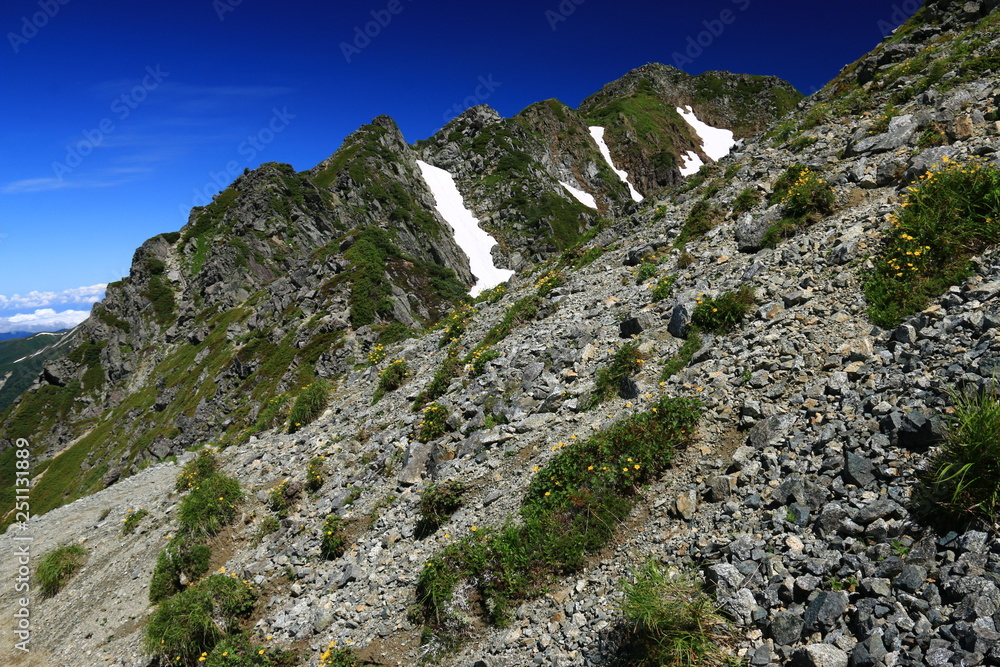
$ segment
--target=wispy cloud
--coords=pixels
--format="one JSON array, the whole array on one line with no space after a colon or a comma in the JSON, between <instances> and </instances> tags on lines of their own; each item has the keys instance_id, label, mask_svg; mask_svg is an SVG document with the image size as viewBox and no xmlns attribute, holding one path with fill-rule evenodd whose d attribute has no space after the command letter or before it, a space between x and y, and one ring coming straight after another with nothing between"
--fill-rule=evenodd
<instances>
[{"instance_id":1,"label":"wispy cloud","mask_svg":"<svg viewBox=\"0 0 1000 667\"><path fill-rule=\"evenodd\" d=\"M79 287L56 292L31 291L23 295L15 294L10 297L0 294L0 310L11 310L16 309L39 308L56 305L97 303L104 295L106 284L99 284L90 286ZM20 315L13 315L12 317L20 317Z\"/></svg>"},{"instance_id":2,"label":"wispy cloud","mask_svg":"<svg viewBox=\"0 0 1000 667\"><path fill-rule=\"evenodd\" d=\"M0 333L17 332L35 333L46 331L57 331L74 327L89 317L89 311L73 310L56 311L52 309L38 309L32 313L20 314L9 317L0 317Z\"/></svg>"},{"instance_id":3,"label":"wispy cloud","mask_svg":"<svg viewBox=\"0 0 1000 667\"><path fill-rule=\"evenodd\" d=\"M0 192L7 194L17 194L43 192L64 189L114 187L127 181L121 178L97 179L60 179L52 177L22 179L5 184L0 188Z\"/></svg>"}]
</instances>

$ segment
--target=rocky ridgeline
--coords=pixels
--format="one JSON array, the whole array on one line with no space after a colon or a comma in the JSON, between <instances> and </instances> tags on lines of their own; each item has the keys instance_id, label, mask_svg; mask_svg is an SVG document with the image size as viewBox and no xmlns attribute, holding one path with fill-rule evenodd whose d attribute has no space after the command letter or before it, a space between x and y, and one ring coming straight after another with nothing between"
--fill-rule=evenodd
<instances>
[{"instance_id":1,"label":"rocky ridgeline","mask_svg":"<svg viewBox=\"0 0 1000 667\"><path fill-rule=\"evenodd\" d=\"M517 301L535 294L554 263L514 278L502 299L478 303L463 332L442 329L386 347L387 360L364 370L347 365L324 415L294 435L265 430L220 452L224 467L248 492L240 520L213 542L213 562L264 589L254 628L269 645L293 646L311 666L333 639L377 664L411 665L438 647L424 642L411 611L422 566L446 545L515 516L533 473L563 449L650 405L662 393L698 397L705 405L694 445L680 454L669 472L650 486L615 541L570 577L553 581L539 598L519 605L504 629L472 619L465 644L440 658L444 665L609 665L623 635L620 585L648 557L678 571L699 570L739 635L734 650L743 664L829 666L1000 664L1000 542L985 529L929 526L917 512L919 478L938 446L954 392L991 388L1000 356L1000 254L991 250L977 258L975 274L890 331L871 325L861 287L906 185L942 159L998 161L997 87L972 69L996 57L997 25L991 4L934 2L880 48L845 71L800 110L695 177L682 194L650 202L602 231L562 265L563 282L540 298L535 315L489 347L495 355L476 378L466 369L446 382L435 400L448 412L446 435L421 443L415 401L447 364L449 335L466 351L479 344ZM92 550L87 566L55 597L35 602L35 650L19 664L150 664L139 648L155 556L175 529L179 496L168 492L179 468L163 463L29 522L38 552L75 539ZM771 249L764 236L781 217L780 202L765 203L779 177L796 162L818 171L834 188L833 214L817 218ZM657 361L669 360L684 345L697 301L746 286L754 289L754 310L732 334L706 334L684 369L663 380ZM419 537L416 528L421 490L447 478L469 485L462 507L432 535ZM625 341L635 342L646 362L623 395L587 411L598 375ZM350 547L336 559L320 557L321 525L330 513L345 520ZM373 404L380 369L399 358L411 369L407 382ZM675 241L696 207L715 211L712 228L675 249ZM270 515L270 491L287 478L288 511L275 532L259 532ZM378 339L373 328L351 332L340 355L363 355ZM314 495L302 489L308 462L325 455L325 481ZM121 536L124 513L141 506L151 512L134 535ZM668 298L655 301L652 288L668 273L677 274ZM637 265L657 259L660 275L637 281ZM760 202L737 214L732 203L749 189ZM932 55L945 71L930 72L906 65ZM15 545L11 532L0 537L0 560L9 561ZM472 617L474 606L460 593L453 610ZM13 581L3 581L0 599L12 609Z\"/></svg>"}]
</instances>

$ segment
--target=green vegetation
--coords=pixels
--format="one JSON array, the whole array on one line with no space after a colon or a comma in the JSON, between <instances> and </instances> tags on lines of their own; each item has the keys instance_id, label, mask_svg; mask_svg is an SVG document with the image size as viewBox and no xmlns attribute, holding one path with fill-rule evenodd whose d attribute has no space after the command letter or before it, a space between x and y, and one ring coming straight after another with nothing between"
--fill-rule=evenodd
<instances>
[{"instance_id":1,"label":"green vegetation","mask_svg":"<svg viewBox=\"0 0 1000 667\"><path fill-rule=\"evenodd\" d=\"M129 535L133 533L144 518L149 515L149 511L143 508L133 511L129 509L126 513L126 517L123 522L122 535Z\"/></svg>"},{"instance_id":2,"label":"green vegetation","mask_svg":"<svg viewBox=\"0 0 1000 667\"><path fill-rule=\"evenodd\" d=\"M288 432L293 433L316 420L324 411L329 400L330 388L326 381L318 378L304 387L297 397L289 415L289 423Z\"/></svg>"},{"instance_id":3,"label":"green vegetation","mask_svg":"<svg viewBox=\"0 0 1000 667\"><path fill-rule=\"evenodd\" d=\"M694 354L702 347L703 343L700 333L697 327L692 327L682 347L669 359L664 364L661 372L660 381L665 381L688 366Z\"/></svg>"},{"instance_id":4,"label":"green vegetation","mask_svg":"<svg viewBox=\"0 0 1000 667\"><path fill-rule=\"evenodd\" d=\"M458 307L453 312L445 321L446 327L445 331L439 342L439 348L443 348L458 341L465 333L467 329L467 322L478 312L469 304L463 304Z\"/></svg>"},{"instance_id":5,"label":"green vegetation","mask_svg":"<svg viewBox=\"0 0 1000 667\"><path fill-rule=\"evenodd\" d=\"M324 558L331 559L337 558L345 551L347 544L347 536L344 527L343 521L338 515L331 515L326 518L322 527L321 544L321 552Z\"/></svg>"},{"instance_id":6,"label":"green vegetation","mask_svg":"<svg viewBox=\"0 0 1000 667\"><path fill-rule=\"evenodd\" d=\"M565 275L558 271L549 271L540 278L536 283L537 293L539 297L546 297L555 289L561 286L565 283Z\"/></svg>"},{"instance_id":7,"label":"green vegetation","mask_svg":"<svg viewBox=\"0 0 1000 667\"><path fill-rule=\"evenodd\" d=\"M748 212L761 201L762 197L759 191L754 187L749 187L740 191L733 203L733 213L738 214Z\"/></svg>"},{"instance_id":8,"label":"green vegetation","mask_svg":"<svg viewBox=\"0 0 1000 667\"><path fill-rule=\"evenodd\" d=\"M798 164L791 167L777 179L768 200L769 204L781 202L783 218L774 224L766 231L761 243L763 247L776 248L781 240L792 237L796 232L810 223L832 213L835 199L831 186L811 170L803 165Z\"/></svg>"},{"instance_id":9,"label":"green vegetation","mask_svg":"<svg viewBox=\"0 0 1000 667\"><path fill-rule=\"evenodd\" d=\"M460 376L462 371L463 363L458 357L459 353L459 348L457 343L449 347L446 357L430 382L415 400L411 410L415 412L445 394L452 380Z\"/></svg>"},{"instance_id":10,"label":"green vegetation","mask_svg":"<svg viewBox=\"0 0 1000 667\"><path fill-rule=\"evenodd\" d=\"M167 664L177 664L193 667L228 635L238 634L242 621L249 617L255 603L257 594L253 587L232 576L216 574L163 601L148 622L143 643L145 652L159 657Z\"/></svg>"},{"instance_id":11,"label":"green vegetation","mask_svg":"<svg viewBox=\"0 0 1000 667\"><path fill-rule=\"evenodd\" d=\"M703 235L715 227L724 217L724 212L717 207L709 204L704 198L693 206L683 225L674 245L679 248L691 240Z\"/></svg>"},{"instance_id":12,"label":"green vegetation","mask_svg":"<svg viewBox=\"0 0 1000 667\"><path fill-rule=\"evenodd\" d=\"M471 352L471 362L466 366L471 377L479 377L484 373L489 362L499 358L499 353L488 347L479 347Z\"/></svg>"},{"instance_id":13,"label":"green vegetation","mask_svg":"<svg viewBox=\"0 0 1000 667\"><path fill-rule=\"evenodd\" d=\"M874 270L866 278L864 289L869 306L869 315L874 323L885 328L893 328L905 317L923 309L928 301L972 274L972 257L1000 241L1000 170L991 165L946 163L943 168L923 175L918 183L909 189L898 212L890 217L890 226L883 249L876 260Z\"/></svg>"},{"instance_id":14,"label":"green vegetation","mask_svg":"<svg viewBox=\"0 0 1000 667\"><path fill-rule=\"evenodd\" d=\"M659 279L654 287L652 291L652 299L655 301L662 301L668 298L677 279L677 274L670 274Z\"/></svg>"},{"instance_id":15,"label":"green vegetation","mask_svg":"<svg viewBox=\"0 0 1000 667\"><path fill-rule=\"evenodd\" d=\"M419 432L416 437L422 442L428 442L444 435L447 431L447 419L449 415L448 409L444 406L437 403L432 403L422 409L423 416L418 425Z\"/></svg>"},{"instance_id":16,"label":"green vegetation","mask_svg":"<svg viewBox=\"0 0 1000 667\"><path fill-rule=\"evenodd\" d=\"M472 529L472 533L428 561L418 580L417 599L432 630L448 635L468 623L450 612L452 599L460 583L476 591L466 601L495 624L506 623L512 604L537 596L550 578L568 574L581 569L589 556L611 541L617 525L629 515L642 485L658 477L669 465L676 450L687 445L699 417L700 405L692 400L663 397L649 411L623 419L585 441L564 448L533 478L522 505L519 521L512 520L497 530Z\"/></svg>"},{"instance_id":17,"label":"green vegetation","mask_svg":"<svg viewBox=\"0 0 1000 667\"><path fill-rule=\"evenodd\" d=\"M379 375L379 381L372 400L372 404L376 403L388 392L394 391L403 385L410 372L409 366L405 360L399 359L390 363Z\"/></svg>"},{"instance_id":18,"label":"green vegetation","mask_svg":"<svg viewBox=\"0 0 1000 667\"><path fill-rule=\"evenodd\" d=\"M151 579L149 596L150 602L155 604L184 590L183 580L194 582L208 572L211 555L211 549L208 545L195 542L185 537L175 536L168 543L167 547L159 554Z\"/></svg>"},{"instance_id":19,"label":"green vegetation","mask_svg":"<svg viewBox=\"0 0 1000 667\"><path fill-rule=\"evenodd\" d=\"M318 667L362 667L363 664L351 647L335 648L336 642L332 642L321 655Z\"/></svg>"},{"instance_id":20,"label":"green vegetation","mask_svg":"<svg viewBox=\"0 0 1000 667\"><path fill-rule=\"evenodd\" d=\"M735 328L750 311L754 304L754 289L744 284L736 292L728 291L715 298L699 299L692 315L692 324L701 330L713 331L717 333L725 333Z\"/></svg>"},{"instance_id":21,"label":"green vegetation","mask_svg":"<svg viewBox=\"0 0 1000 667\"><path fill-rule=\"evenodd\" d=\"M818 138L813 136L801 136L789 142L787 146L790 151L794 153L800 153L806 149L813 146L818 142Z\"/></svg>"},{"instance_id":22,"label":"green vegetation","mask_svg":"<svg viewBox=\"0 0 1000 667\"><path fill-rule=\"evenodd\" d=\"M344 254L353 264L350 304L351 312L350 317L352 327L356 328L373 323L377 315L386 316L392 312L392 304L389 298L391 294L391 286L385 276L385 266L388 260L401 257L400 251L391 242L387 233L376 227L368 227L359 232L357 240Z\"/></svg>"},{"instance_id":23,"label":"green vegetation","mask_svg":"<svg viewBox=\"0 0 1000 667\"><path fill-rule=\"evenodd\" d=\"M636 272L636 283L641 284L647 280L656 276L659 270L656 264L648 261L644 261L639 266Z\"/></svg>"},{"instance_id":24,"label":"green vegetation","mask_svg":"<svg viewBox=\"0 0 1000 667\"><path fill-rule=\"evenodd\" d=\"M275 513L278 518L287 518L290 503L297 494L298 487L291 487L289 480L286 479L270 490L268 494L269 509ZM293 491L289 493L290 488Z\"/></svg>"},{"instance_id":25,"label":"green vegetation","mask_svg":"<svg viewBox=\"0 0 1000 667\"><path fill-rule=\"evenodd\" d=\"M419 540L432 534L454 514L461 506L467 488L463 483L453 480L430 485L422 492L418 521L416 525L415 534Z\"/></svg>"},{"instance_id":26,"label":"green vegetation","mask_svg":"<svg viewBox=\"0 0 1000 667\"><path fill-rule=\"evenodd\" d=\"M719 613L715 602L703 591L694 574L673 578L654 562L648 561L634 574L635 582L623 582L621 587L625 596L621 609L627 626L623 644L625 655L622 664L631 667L693 666L720 667L732 664L730 650L734 637L726 621Z\"/></svg>"},{"instance_id":27,"label":"green vegetation","mask_svg":"<svg viewBox=\"0 0 1000 667\"><path fill-rule=\"evenodd\" d=\"M43 596L50 597L55 595L67 584L70 579L82 566L87 556L87 551L80 544L69 544L57 548L43 556L39 562L36 572L36 579Z\"/></svg>"},{"instance_id":28,"label":"green vegetation","mask_svg":"<svg viewBox=\"0 0 1000 667\"><path fill-rule=\"evenodd\" d=\"M206 667L292 667L298 664L298 657L295 652L279 648L264 648L245 633L227 636L217 643L211 652L204 656L206 661L197 663Z\"/></svg>"},{"instance_id":29,"label":"green vegetation","mask_svg":"<svg viewBox=\"0 0 1000 667\"><path fill-rule=\"evenodd\" d=\"M944 510L948 516L966 520L980 518L993 525L1000 514L1000 441L996 438L1000 429L1000 401L995 390L972 395L956 392L952 394L954 412L949 419L948 435L942 447L933 458L925 479L924 495L933 502L932 514Z\"/></svg>"},{"instance_id":30,"label":"green vegetation","mask_svg":"<svg viewBox=\"0 0 1000 667\"><path fill-rule=\"evenodd\" d=\"M637 343L630 342L621 346L615 353L609 366L598 370L595 391L588 401L587 408L591 409L617 396L623 392L629 379L640 371L644 362L639 351Z\"/></svg>"},{"instance_id":31,"label":"green vegetation","mask_svg":"<svg viewBox=\"0 0 1000 667\"><path fill-rule=\"evenodd\" d=\"M237 480L221 474L214 474L193 487L181 502L178 515L180 524L179 533L193 538L208 537L215 535L225 526L232 522L237 513L236 506L242 499L243 495Z\"/></svg>"},{"instance_id":32,"label":"green vegetation","mask_svg":"<svg viewBox=\"0 0 1000 667\"><path fill-rule=\"evenodd\" d=\"M306 485L309 490L313 492L317 491L322 487L324 480L324 468L325 456L320 456L312 458L307 465L307 474Z\"/></svg>"}]
</instances>

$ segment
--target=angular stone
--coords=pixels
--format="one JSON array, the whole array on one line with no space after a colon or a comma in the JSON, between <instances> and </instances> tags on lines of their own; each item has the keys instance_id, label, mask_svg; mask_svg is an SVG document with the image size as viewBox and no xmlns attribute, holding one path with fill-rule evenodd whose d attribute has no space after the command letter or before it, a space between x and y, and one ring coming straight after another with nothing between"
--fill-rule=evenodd
<instances>
[{"instance_id":1,"label":"angular stone","mask_svg":"<svg viewBox=\"0 0 1000 667\"><path fill-rule=\"evenodd\" d=\"M697 499L697 495L694 489L679 493L675 501L675 507L678 514L686 520L691 521L698 506Z\"/></svg>"},{"instance_id":2,"label":"angular stone","mask_svg":"<svg viewBox=\"0 0 1000 667\"><path fill-rule=\"evenodd\" d=\"M788 414L781 414L772 416L758 423L749 431L748 442L750 446L758 450L763 448L772 444L787 433L795 422L795 417Z\"/></svg>"},{"instance_id":3,"label":"angular stone","mask_svg":"<svg viewBox=\"0 0 1000 667\"><path fill-rule=\"evenodd\" d=\"M839 620L846 610L848 605L848 595L845 591L829 592L824 591L814 598L807 608L803 618L805 628L810 631L828 631L834 628Z\"/></svg>"},{"instance_id":4,"label":"angular stone","mask_svg":"<svg viewBox=\"0 0 1000 667\"><path fill-rule=\"evenodd\" d=\"M675 337L682 338L686 337L689 330L694 308L693 304L685 302L679 302L673 307L667 329L670 334Z\"/></svg>"},{"instance_id":5,"label":"angular stone","mask_svg":"<svg viewBox=\"0 0 1000 667\"><path fill-rule=\"evenodd\" d=\"M846 452L845 461L843 472L843 478L845 483L852 484L860 488L866 488L875 481L875 475L873 474L874 466L868 459L857 455L851 452Z\"/></svg>"},{"instance_id":6,"label":"angular stone","mask_svg":"<svg viewBox=\"0 0 1000 667\"><path fill-rule=\"evenodd\" d=\"M801 636L804 625L803 619L797 614L786 611L776 612L770 624L770 630L771 636L777 645L782 646L791 645L798 641Z\"/></svg>"},{"instance_id":7,"label":"angular stone","mask_svg":"<svg viewBox=\"0 0 1000 667\"><path fill-rule=\"evenodd\" d=\"M830 644L812 644L794 651L790 664L794 667L848 667L848 655L840 649Z\"/></svg>"}]
</instances>

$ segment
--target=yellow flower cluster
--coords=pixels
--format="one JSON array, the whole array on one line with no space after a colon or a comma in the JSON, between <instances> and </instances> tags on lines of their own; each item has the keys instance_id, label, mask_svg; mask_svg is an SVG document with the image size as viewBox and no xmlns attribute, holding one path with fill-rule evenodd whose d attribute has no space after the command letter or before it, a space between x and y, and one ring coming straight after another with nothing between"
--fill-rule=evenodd
<instances>
[{"instance_id":1,"label":"yellow flower cluster","mask_svg":"<svg viewBox=\"0 0 1000 667\"><path fill-rule=\"evenodd\" d=\"M386 355L385 347L381 344L377 344L368 355L368 360L372 365L376 365L385 359Z\"/></svg>"}]
</instances>

